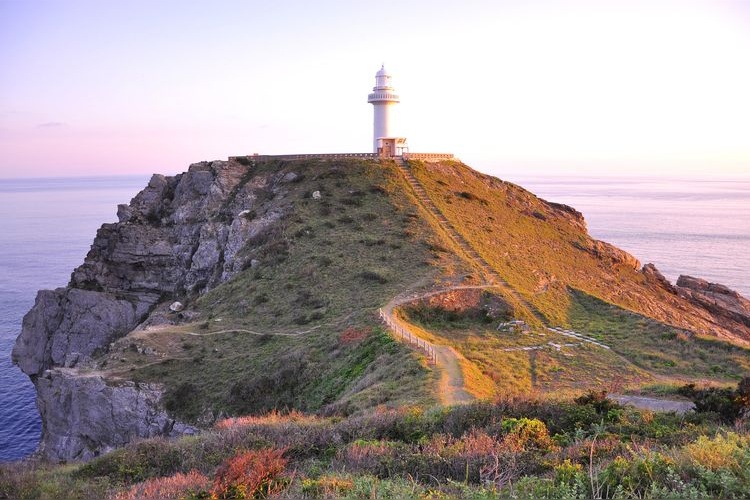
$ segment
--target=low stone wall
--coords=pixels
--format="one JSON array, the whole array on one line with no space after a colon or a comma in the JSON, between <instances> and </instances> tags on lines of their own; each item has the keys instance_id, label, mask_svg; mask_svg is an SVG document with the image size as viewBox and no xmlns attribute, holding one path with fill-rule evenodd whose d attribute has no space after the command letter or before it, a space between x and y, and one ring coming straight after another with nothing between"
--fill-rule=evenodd
<instances>
[{"instance_id":1,"label":"low stone wall","mask_svg":"<svg viewBox=\"0 0 750 500\"><path fill-rule=\"evenodd\" d=\"M374 153L334 153L330 154L301 154L279 155L256 155L234 156L230 156L228 160L234 160L240 158L245 158L252 161L289 160L298 160L318 158L323 159L361 158L366 159L377 159L378 155Z\"/></svg>"},{"instance_id":2,"label":"low stone wall","mask_svg":"<svg viewBox=\"0 0 750 500\"><path fill-rule=\"evenodd\" d=\"M301 154L279 155L252 155L230 156L229 160L245 159L260 162L275 160L289 160L320 159L337 159L350 158L373 159L381 158L377 153L330 153L328 154ZM449 153L405 153L401 156L395 156L394 159L402 158L405 160L413 159L414 160L433 161L448 160L454 159L454 155Z\"/></svg>"},{"instance_id":3,"label":"low stone wall","mask_svg":"<svg viewBox=\"0 0 750 500\"><path fill-rule=\"evenodd\" d=\"M449 153L413 153L409 152L404 154L403 157L406 160L415 160L432 161L449 160L454 159L454 155Z\"/></svg>"}]
</instances>

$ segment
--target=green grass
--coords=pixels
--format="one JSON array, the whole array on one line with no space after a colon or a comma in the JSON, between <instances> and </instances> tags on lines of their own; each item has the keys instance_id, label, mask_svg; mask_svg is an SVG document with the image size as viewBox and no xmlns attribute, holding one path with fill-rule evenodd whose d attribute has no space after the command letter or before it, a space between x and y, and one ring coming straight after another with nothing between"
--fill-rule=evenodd
<instances>
[{"instance_id":1,"label":"green grass","mask_svg":"<svg viewBox=\"0 0 750 500\"><path fill-rule=\"evenodd\" d=\"M408 307L403 314L428 332L432 341L453 346L480 369L482 373L494 382L498 393L507 396L534 393L558 398L565 395L578 394L590 389L607 388L623 385L638 385L652 378L647 371L625 363L613 352L594 345L578 341L554 332L533 328L529 333L496 331L496 324L488 326L482 321L475 321L472 325L466 318L448 325L441 321L432 324L419 321L418 317L410 316ZM505 351L530 346L542 346L542 349ZM557 349L550 342L560 345L574 343L579 345ZM619 366L618 370L612 370L612 366Z\"/></svg>"},{"instance_id":2,"label":"green grass","mask_svg":"<svg viewBox=\"0 0 750 500\"><path fill-rule=\"evenodd\" d=\"M386 342L387 336L377 329L376 309L414 283L466 271L453 244L418 205L393 163L360 160L269 162L250 170L233 195L264 176L273 179L293 171L302 177L275 190L267 184L255 194L262 202L252 209L254 219L281 212L283 216L271 231L254 236L240 252L257 263L188 306L201 317L194 324L175 328L171 339L160 340L172 358L158 364L128 349L109 361L109 367L138 381L166 381L168 407L178 416L192 421L219 413L238 414L278 408L354 412L380 404L430 402L435 373L427 371L407 348ZM734 380L750 368L749 351L722 342L685 335L679 330L627 310L637 309L638 297L660 301L660 297L635 270L592 253L593 243L575 219L514 185L484 176L454 162L427 165L417 162L410 165L432 199L478 252L553 324L568 325L613 347L612 352L589 345L516 352L503 349L575 341L537 327L529 334L511 334L494 331L496 321L525 316L523 306L497 289L483 295L504 306L489 317L481 307L460 313L428 307L406 312L432 340L454 346L492 380L501 394L516 394L534 391L544 394L577 392L593 387L639 387L667 377L704 378L717 381ZM338 336L348 327L360 327L372 332L363 342L342 345ZM234 331L213 333L232 329L251 330L262 335ZM620 305L612 305L593 296L597 295ZM186 336L186 329L203 336ZM321 199L310 196L319 190Z\"/></svg>"},{"instance_id":3,"label":"green grass","mask_svg":"<svg viewBox=\"0 0 750 500\"><path fill-rule=\"evenodd\" d=\"M697 336L605 302L582 292L573 290L570 294L570 321L574 331L610 346L609 350L544 329L531 327L528 332L497 331L497 324L504 320L499 318L488 324L486 316L481 309L471 308L462 312L418 302L403 306L399 312L405 319L423 329L425 337L434 342L453 346L495 383L498 393L508 395L532 392L558 397L562 394L575 394L589 389L605 388L615 391L628 390L665 395L676 393L676 386L691 380L721 385L738 379L750 372L750 350L718 339ZM581 344L556 350L549 342L560 345L574 343ZM531 351L506 351L531 346L545 346Z\"/></svg>"},{"instance_id":4,"label":"green grass","mask_svg":"<svg viewBox=\"0 0 750 500\"><path fill-rule=\"evenodd\" d=\"M665 376L693 379L739 380L743 376L750 372L750 349L745 348L713 338L701 337L615 306L579 291L573 291L570 317L573 328L603 341L634 364L652 373Z\"/></svg>"},{"instance_id":5,"label":"green grass","mask_svg":"<svg viewBox=\"0 0 750 500\"><path fill-rule=\"evenodd\" d=\"M166 406L175 416L193 422L219 413L236 415L278 408L354 412L382 404L426 404L433 400L432 375L406 346L394 343L380 328L376 310L409 285L440 275L441 262L450 261L450 256L440 251L431 230L416 213L392 165L369 161L348 160L319 162L313 161L263 164L242 179L246 184L266 175L276 178L290 171L304 176L304 181L285 184L276 194L264 188L265 203L257 206L254 217L263 217L276 210L284 214L271 231L254 236L240 252L257 263L187 306L200 317L193 324L181 325L150 340L169 352L169 359L155 363L131 350L110 355L107 367L136 381L159 381L167 384ZM339 335L352 326L371 332L362 342L341 343ZM321 192L321 199L311 197L313 190ZM234 193L244 191L241 184Z\"/></svg>"}]
</instances>

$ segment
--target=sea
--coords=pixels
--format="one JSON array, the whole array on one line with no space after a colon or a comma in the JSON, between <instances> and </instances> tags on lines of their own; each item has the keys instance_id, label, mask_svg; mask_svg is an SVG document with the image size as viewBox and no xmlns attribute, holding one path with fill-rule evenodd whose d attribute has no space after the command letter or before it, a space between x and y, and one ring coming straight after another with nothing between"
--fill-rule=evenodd
<instances>
[{"instance_id":1,"label":"sea","mask_svg":"<svg viewBox=\"0 0 750 500\"><path fill-rule=\"evenodd\" d=\"M128 203L135 194L147 184L148 176L102 177L23 179L0 179L0 462L20 459L32 453L38 444L41 431L41 424L36 406L34 389L27 376L11 363L11 352L15 339L20 332L23 315L33 306L37 290L66 286L74 268L81 264L90 247L98 227L103 223L116 221L117 203Z\"/></svg>"},{"instance_id":2,"label":"sea","mask_svg":"<svg viewBox=\"0 0 750 500\"><path fill-rule=\"evenodd\" d=\"M33 387L27 377L11 363L10 354L24 315L33 305L37 290L66 286L73 269L82 262L101 223L116 221L116 205L128 202L147 183L147 176L124 177L51 178L43 179L0 179L0 340L0 462L16 460L28 456L36 449L41 430ZM750 180L722 180L513 176L503 177L524 187L545 199L569 205L584 213L592 237L612 243L636 256L643 263L653 262L672 282L682 273L725 284L750 298L750 184Z\"/></svg>"}]
</instances>

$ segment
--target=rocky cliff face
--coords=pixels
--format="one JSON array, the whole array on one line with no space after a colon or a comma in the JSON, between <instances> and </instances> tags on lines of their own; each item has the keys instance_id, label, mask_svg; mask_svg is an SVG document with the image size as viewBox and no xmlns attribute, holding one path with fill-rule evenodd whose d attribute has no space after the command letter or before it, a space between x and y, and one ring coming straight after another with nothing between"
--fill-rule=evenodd
<instances>
[{"instance_id":1,"label":"rocky cliff face","mask_svg":"<svg viewBox=\"0 0 750 500\"><path fill-rule=\"evenodd\" d=\"M44 436L39 450L43 456L56 460L88 460L100 454L125 445L135 439L159 436L175 436L194 433L196 429L178 422L168 416L161 403L163 389L157 384L137 384L133 382L122 382L115 384L105 381L103 377L95 373L62 368L55 368L47 371L36 380L39 410L44 424Z\"/></svg>"},{"instance_id":2,"label":"rocky cliff face","mask_svg":"<svg viewBox=\"0 0 750 500\"><path fill-rule=\"evenodd\" d=\"M118 208L119 222L101 226L83 265L74 271L68 287L39 292L34 306L24 318L21 332L12 354L13 360L35 382L44 428L40 449L45 457L54 460L86 459L138 437L189 432L190 428L170 419L159 405L162 390L154 384L112 383L97 375L92 357L108 349L109 345L145 321L158 304L196 296L227 280L249 264L251 254L241 252L248 240L266 230L282 216L284 209L269 202L290 179L259 175L246 182L247 166L234 162L213 161L193 164L186 173L172 177L154 175L147 186L128 204Z\"/></svg>"}]
</instances>

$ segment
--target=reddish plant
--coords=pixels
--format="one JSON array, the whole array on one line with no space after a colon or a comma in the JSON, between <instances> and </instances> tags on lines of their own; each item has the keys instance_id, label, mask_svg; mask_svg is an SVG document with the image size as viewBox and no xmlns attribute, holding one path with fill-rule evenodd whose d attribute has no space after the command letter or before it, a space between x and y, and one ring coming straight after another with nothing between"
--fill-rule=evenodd
<instances>
[{"instance_id":1,"label":"reddish plant","mask_svg":"<svg viewBox=\"0 0 750 500\"><path fill-rule=\"evenodd\" d=\"M216 428L221 430L228 429L239 426L258 425L272 425L290 422L311 422L318 419L313 415L307 415L296 410L292 410L288 412L280 412L275 409L263 415L253 415L229 418L221 420L215 424Z\"/></svg>"},{"instance_id":2,"label":"reddish plant","mask_svg":"<svg viewBox=\"0 0 750 500\"><path fill-rule=\"evenodd\" d=\"M178 473L168 477L153 478L133 486L128 490L117 494L113 499L117 500L156 499L177 499L184 498L192 494L196 495L207 489L210 483L210 479L198 471L192 470L186 474Z\"/></svg>"},{"instance_id":3,"label":"reddish plant","mask_svg":"<svg viewBox=\"0 0 750 500\"><path fill-rule=\"evenodd\" d=\"M288 460L282 456L285 450L273 448L247 451L239 454L225 461L218 470L214 482L212 492L212 498L221 499L232 499L265 498L281 491L286 487L288 480L283 476Z\"/></svg>"},{"instance_id":4,"label":"reddish plant","mask_svg":"<svg viewBox=\"0 0 750 500\"><path fill-rule=\"evenodd\" d=\"M368 331L365 329L358 329L353 327L349 327L340 334L339 340L341 344L348 344L360 341L364 339L368 336Z\"/></svg>"}]
</instances>

